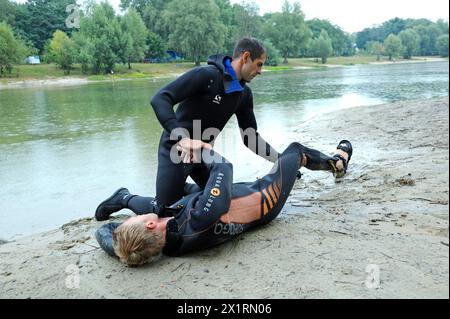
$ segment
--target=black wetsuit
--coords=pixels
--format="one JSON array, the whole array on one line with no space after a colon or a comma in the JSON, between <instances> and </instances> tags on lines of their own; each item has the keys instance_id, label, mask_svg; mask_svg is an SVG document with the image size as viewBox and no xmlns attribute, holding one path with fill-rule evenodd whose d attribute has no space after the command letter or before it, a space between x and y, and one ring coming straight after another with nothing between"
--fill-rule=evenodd
<instances>
[{"instance_id":1,"label":"black wetsuit","mask_svg":"<svg viewBox=\"0 0 450 319\"><path fill-rule=\"evenodd\" d=\"M268 160L275 162L279 155L257 132L257 125L253 109L253 98L251 90L244 82L240 82L241 91L232 88L234 83L232 75L228 72L229 68L224 66L224 61L232 58L222 55L217 55L209 57L207 66L199 67L189 71L164 87L152 98L151 103L158 119L164 129L160 141L158 157L158 168L156 186L156 198L159 204L169 206L183 197L183 186L189 175L201 188L205 187L207 180L204 167L199 164L183 164L177 155L177 163L172 162L170 153L175 144L183 137L187 137L209 143L213 143L218 134L224 127L231 117L235 114L240 128L249 133L243 139L245 145L257 154ZM194 135L194 121L201 121L200 137ZM173 106L180 103L175 113ZM214 128L215 133L209 129Z\"/></svg>"},{"instance_id":2,"label":"black wetsuit","mask_svg":"<svg viewBox=\"0 0 450 319\"><path fill-rule=\"evenodd\" d=\"M163 250L164 255L177 256L195 250L207 248L230 240L252 227L268 223L280 213L291 191L297 176L303 154L307 156L308 163L306 167L312 170L324 170L333 171L329 161L337 161L315 150L305 147L298 143L293 143L282 153L269 174L252 183L232 183L233 177L232 165L225 161L218 161L214 163L205 165L209 172L209 178L204 190L188 195L172 206L174 218L168 221L166 235L166 244ZM112 231L121 224L111 223L103 226L97 231L96 236L102 248L111 255L115 255L112 246ZM152 211L151 201L147 199L148 211Z\"/></svg>"}]
</instances>

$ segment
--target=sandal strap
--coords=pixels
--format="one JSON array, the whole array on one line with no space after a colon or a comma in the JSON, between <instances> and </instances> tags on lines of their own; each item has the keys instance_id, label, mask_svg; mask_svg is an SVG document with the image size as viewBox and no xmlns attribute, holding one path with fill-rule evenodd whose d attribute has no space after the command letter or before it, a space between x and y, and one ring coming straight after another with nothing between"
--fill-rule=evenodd
<instances>
[{"instance_id":1,"label":"sandal strap","mask_svg":"<svg viewBox=\"0 0 450 319\"><path fill-rule=\"evenodd\" d=\"M348 161L350 161L352 155L353 149L352 144L347 140L343 140L338 144L337 149L339 149L347 153L348 155Z\"/></svg>"},{"instance_id":2,"label":"sandal strap","mask_svg":"<svg viewBox=\"0 0 450 319\"><path fill-rule=\"evenodd\" d=\"M338 160L342 160L342 161L344 165L344 172L348 171L347 170L348 164L348 160L346 160L343 156L339 154L335 154L332 158L336 160L337 163Z\"/></svg>"}]
</instances>

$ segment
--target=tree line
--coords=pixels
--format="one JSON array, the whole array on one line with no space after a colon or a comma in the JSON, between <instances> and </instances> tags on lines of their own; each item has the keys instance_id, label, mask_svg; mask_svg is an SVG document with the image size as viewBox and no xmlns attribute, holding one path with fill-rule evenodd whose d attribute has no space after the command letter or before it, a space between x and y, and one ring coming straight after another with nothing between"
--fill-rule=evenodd
<instances>
[{"instance_id":1,"label":"tree line","mask_svg":"<svg viewBox=\"0 0 450 319\"><path fill-rule=\"evenodd\" d=\"M168 49L176 51L187 60L199 65L208 55L219 52L231 54L237 40L245 36L255 37L263 41L268 51L268 65L287 63L290 57L315 57L326 63L328 56L351 56L361 49L374 54L385 54L394 57L407 51L406 58L418 52L417 45L421 48L420 54L448 54L448 25L441 21L436 24L424 19L422 24L412 19L403 24L388 22L382 25L384 31L367 29L356 34L349 34L327 20L314 19L306 21L300 3L284 0L281 12L260 15L258 6L251 1L233 5L227 0L121 0L122 14L117 14L108 2L97 3L93 0L86 0L78 13L67 9L76 6L75 0L29 0L22 4L6 0L0 0L0 72L10 73L14 64L21 63L26 55L40 54L45 62L54 62L68 74L74 63L80 63L83 73L111 73L117 63L127 64L130 69L132 62L141 62L144 58L161 59ZM424 34L430 34L426 40Z\"/></svg>"},{"instance_id":2,"label":"tree line","mask_svg":"<svg viewBox=\"0 0 450 319\"><path fill-rule=\"evenodd\" d=\"M405 19L395 18L385 22L379 26L364 29L356 34L356 44L358 49L365 50L372 54L381 55L387 55L391 59L401 56L408 59L413 55L426 56L431 56L440 55L444 57L448 57L449 46L449 28L448 23L443 20L438 20L437 22L433 22L426 19Z\"/></svg>"}]
</instances>

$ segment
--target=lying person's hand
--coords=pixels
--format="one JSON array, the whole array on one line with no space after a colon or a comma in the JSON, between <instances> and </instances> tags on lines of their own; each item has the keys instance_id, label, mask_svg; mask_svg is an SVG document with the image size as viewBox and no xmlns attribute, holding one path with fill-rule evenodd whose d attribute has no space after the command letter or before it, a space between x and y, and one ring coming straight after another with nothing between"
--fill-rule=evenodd
<instances>
[{"instance_id":1,"label":"lying person's hand","mask_svg":"<svg viewBox=\"0 0 450 319\"><path fill-rule=\"evenodd\" d=\"M199 140L193 140L188 138L184 138L177 144L177 150L181 152L181 157L184 163L201 163L201 153L202 149L212 149L212 146Z\"/></svg>"}]
</instances>

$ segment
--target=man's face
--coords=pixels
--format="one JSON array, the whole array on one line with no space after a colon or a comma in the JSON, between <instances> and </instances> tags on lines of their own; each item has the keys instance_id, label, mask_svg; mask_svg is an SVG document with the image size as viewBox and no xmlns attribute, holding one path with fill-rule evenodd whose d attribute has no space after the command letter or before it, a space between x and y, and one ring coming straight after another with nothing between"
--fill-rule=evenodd
<instances>
[{"instance_id":1,"label":"man's face","mask_svg":"<svg viewBox=\"0 0 450 319\"><path fill-rule=\"evenodd\" d=\"M266 60L267 56L264 52L260 57L253 60L251 59L250 54L249 52L245 52L242 57L244 60L244 64L242 68L241 73L242 78L245 82L250 83L256 76L261 74L262 72L262 68Z\"/></svg>"}]
</instances>

